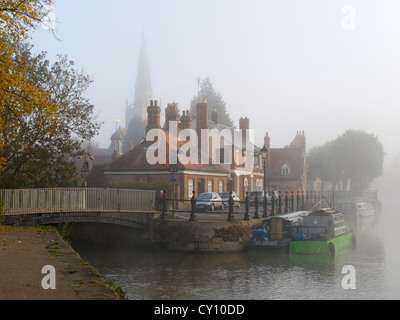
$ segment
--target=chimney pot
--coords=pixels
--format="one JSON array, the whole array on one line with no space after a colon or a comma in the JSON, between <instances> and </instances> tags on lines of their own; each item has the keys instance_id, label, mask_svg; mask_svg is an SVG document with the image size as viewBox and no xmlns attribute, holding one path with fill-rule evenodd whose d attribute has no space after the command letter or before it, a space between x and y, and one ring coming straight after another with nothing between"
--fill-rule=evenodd
<instances>
[{"instance_id":1,"label":"chimney pot","mask_svg":"<svg viewBox=\"0 0 400 320\"><path fill-rule=\"evenodd\" d=\"M246 118L240 118L239 123L239 129L243 130L247 130L250 129L250 125L249 120L246 116Z\"/></svg>"},{"instance_id":2,"label":"chimney pot","mask_svg":"<svg viewBox=\"0 0 400 320\"><path fill-rule=\"evenodd\" d=\"M205 103L206 99L205 98L201 104L201 102L197 104L196 117L196 129L198 136L198 144L200 147L201 143L201 130L204 129L208 129L208 106L206 102Z\"/></svg>"},{"instance_id":3,"label":"chimney pot","mask_svg":"<svg viewBox=\"0 0 400 320\"><path fill-rule=\"evenodd\" d=\"M217 109L218 108L214 107L214 110L212 114L212 121L215 123L219 124L220 120L219 122L219 115L217 111Z\"/></svg>"}]
</instances>

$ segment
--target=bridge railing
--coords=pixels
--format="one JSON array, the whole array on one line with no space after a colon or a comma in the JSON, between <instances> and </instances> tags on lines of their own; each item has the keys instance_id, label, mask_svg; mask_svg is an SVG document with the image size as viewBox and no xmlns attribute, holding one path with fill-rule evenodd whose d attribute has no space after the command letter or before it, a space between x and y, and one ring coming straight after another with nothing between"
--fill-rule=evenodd
<instances>
[{"instance_id":1,"label":"bridge railing","mask_svg":"<svg viewBox=\"0 0 400 320\"><path fill-rule=\"evenodd\" d=\"M80 188L53 188L51 189L30 189L8 190L0 190L0 200L2 200L3 210L5 214L24 214L54 212L82 212L86 211L97 212L122 212L145 211L152 211L154 207L155 191L143 190L121 189Z\"/></svg>"}]
</instances>

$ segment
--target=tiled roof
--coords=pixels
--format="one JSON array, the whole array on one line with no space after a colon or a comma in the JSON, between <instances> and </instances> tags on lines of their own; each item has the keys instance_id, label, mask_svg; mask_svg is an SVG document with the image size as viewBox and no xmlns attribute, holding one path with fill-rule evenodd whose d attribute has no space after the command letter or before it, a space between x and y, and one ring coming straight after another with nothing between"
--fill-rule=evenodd
<instances>
[{"instance_id":1,"label":"tiled roof","mask_svg":"<svg viewBox=\"0 0 400 320\"><path fill-rule=\"evenodd\" d=\"M122 156L104 168L104 171L151 171L159 170L168 172L170 168L169 159L169 136L168 132L164 131L167 139L166 150L166 164L150 164L146 157L148 150L155 142L153 141L144 141ZM209 164L190 164L184 165L178 162L178 169L183 170L183 169L197 171L201 171L225 174L230 173L220 165L216 164L211 164L211 159ZM178 142L178 148L187 143L183 141L184 142Z\"/></svg>"}]
</instances>

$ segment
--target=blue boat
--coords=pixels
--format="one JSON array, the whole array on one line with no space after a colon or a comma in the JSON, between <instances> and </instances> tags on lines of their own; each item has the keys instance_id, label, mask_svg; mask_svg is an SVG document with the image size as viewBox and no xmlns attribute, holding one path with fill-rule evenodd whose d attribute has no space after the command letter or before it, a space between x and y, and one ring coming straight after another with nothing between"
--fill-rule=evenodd
<instances>
[{"instance_id":1,"label":"blue boat","mask_svg":"<svg viewBox=\"0 0 400 320\"><path fill-rule=\"evenodd\" d=\"M308 215L311 211L298 211L296 212L290 213L278 216L272 216L262 221L262 225L253 231L253 237L248 243L248 250L288 250L292 236L293 227L301 224L304 216Z\"/></svg>"}]
</instances>

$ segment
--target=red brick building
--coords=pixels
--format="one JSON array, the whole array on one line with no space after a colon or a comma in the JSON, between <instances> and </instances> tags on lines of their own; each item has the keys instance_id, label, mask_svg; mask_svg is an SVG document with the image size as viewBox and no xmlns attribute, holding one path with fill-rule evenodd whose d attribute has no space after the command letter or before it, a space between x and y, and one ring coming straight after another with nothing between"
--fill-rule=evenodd
<instances>
[{"instance_id":1,"label":"red brick building","mask_svg":"<svg viewBox=\"0 0 400 320\"><path fill-rule=\"evenodd\" d=\"M145 182L169 182L172 177L171 169L171 165L176 163L170 161L171 154L171 150L177 151L181 149L188 141L178 141L172 130L178 131L186 129L191 129L192 121L188 111L185 111L180 118L176 104L170 104L166 109L166 121L163 129L161 128L160 117L161 110L156 101L151 101L148 111L148 124L146 130L146 134L152 129L160 129L160 135L163 141L157 141L165 144L162 150L165 151L165 162L155 163L151 163L148 158L149 154L160 152L161 148L156 151L151 151L155 144L155 141L143 141L131 150L114 161L103 169L105 183L138 181ZM211 163L207 164L188 163L184 164L177 160L175 176L175 199L190 199L192 195L192 191L195 191L197 195L203 192L222 192L227 190L227 183L229 179L229 171L220 165ZM177 121L179 128L170 128L170 121ZM199 128L203 125L200 123Z\"/></svg>"},{"instance_id":2,"label":"red brick building","mask_svg":"<svg viewBox=\"0 0 400 320\"><path fill-rule=\"evenodd\" d=\"M307 166L306 145L306 138L303 131L298 131L294 139L289 146L282 148L270 148L270 138L268 132L264 138L265 144L269 151L267 165L266 184L268 190L289 191L296 191L307 190L307 174L306 170Z\"/></svg>"},{"instance_id":3,"label":"red brick building","mask_svg":"<svg viewBox=\"0 0 400 320\"><path fill-rule=\"evenodd\" d=\"M187 200L191 198L193 190L198 195L204 192L214 192L235 191L241 199L245 199L246 191L262 191L264 187L264 162L259 148L252 143L246 130L251 130L248 117L239 119L239 130L220 124L218 113L214 110L212 114L212 120L208 120L208 103L204 100L198 100L196 115L192 117L188 111L184 111L180 115L176 104L169 104L165 110L165 125L161 127L161 109L156 101L152 101L147 109L148 115L148 121L146 129L146 137L152 129L157 129L157 138L144 140L128 152L116 158L111 164L103 166L96 171L97 185L101 182L106 185L115 182L129 182L133 181L150 182L170 182L172 175L170 171L171 165L176 163L175 184L175 194L173 198ZM304 132L298 132L290 146L283 148L270 148L270 139L267 133L265 144L269 151L267 160L266 185L267 190L277 190L286 191L305 190L306 182L306 146ZM163 161L149 162L149 155L160 156L161 149L165 153ZM209 133L208 140L202 142L202 132L203 128ZM238 164L237 158L247 159L247 171L244 170L245 164ZM186 161L182 161L178 152L185 156ZM179 161L173 160L174 155Z\"/></svg>"}]
</instances>

